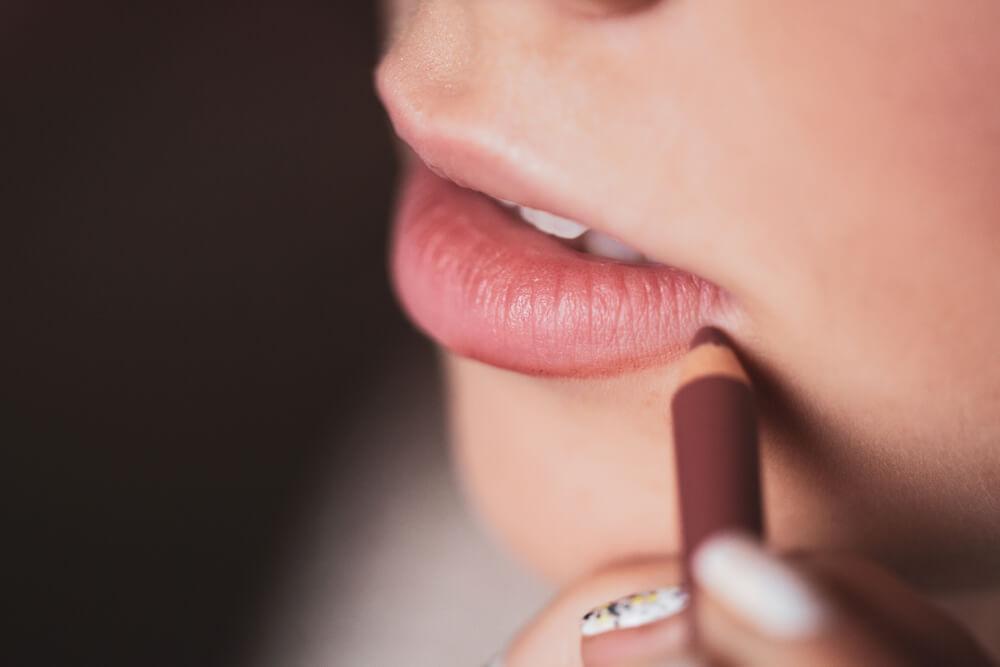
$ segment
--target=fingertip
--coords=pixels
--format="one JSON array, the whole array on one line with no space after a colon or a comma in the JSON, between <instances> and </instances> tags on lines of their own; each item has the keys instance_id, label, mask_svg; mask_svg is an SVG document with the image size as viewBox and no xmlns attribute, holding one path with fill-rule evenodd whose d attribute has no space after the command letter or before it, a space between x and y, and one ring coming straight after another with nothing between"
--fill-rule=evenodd
<instances>
[{"instance_id":1,"label":"fingertip","mask_svg":"<svg viewBox=\"0 0 1000 667\"><path fill-rule=\"evenodd\" d=\"M747 534L733 532L720 534L706 540L695 553L692 559L692 576L700 590L708 594L726 610L762 634L777 639L805 639L819 634L826 624L829 614L828 607L821 594L803 575L781 558L767 551L759 540Z\"/></svg>"},{"instance_id":2,"label":"fingertip","mask_svg":"<svg viewBox=\"0 0 1000 667\"><path fill-rule=\"evenodd\" d=\"M670 586L624 597L591 610L583 618L581 626L581 656L586 667L616 667L675 652L687 644L690 635L689 623L685 614L689 601L689 594L684 587Z\"/></svg>"},{"instance_id":3,"label":"fingertip","mask_svg":"<svg viewBox=\"0 0 1000 667\"><path fill-rule=\"evenodd\" d=\"M601 635L584 637L581 643L581 656L584 667L621 667L625 665L659 665L664 656L679 655L691 644L690 620L685 616L676 616L649 625L606 633Z\"/></svg>"}]
</instances>

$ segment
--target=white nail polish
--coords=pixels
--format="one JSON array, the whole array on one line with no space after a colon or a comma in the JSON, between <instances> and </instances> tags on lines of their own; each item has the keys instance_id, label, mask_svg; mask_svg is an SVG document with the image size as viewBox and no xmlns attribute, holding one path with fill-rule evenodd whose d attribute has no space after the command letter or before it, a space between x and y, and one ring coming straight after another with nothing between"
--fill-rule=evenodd
<instances>
[{"instance_id":1,"label":"white nail polish","mask_svg":"<svg viewBox=\"0 0 1000 667\"><path fill-rule=\"evenodd\" d=\"M802 639L816 634L825 622L828 614L827 608L813 588L804 578L778 558L765 551L755 540L739 535L723 535L709 540L696 552L693 563L693 572L696 582L728 609L765 634L779 639Z\"/></svg>"},{"instance_id":2,"label":"white nail polish","mask_svg":"<svg viewBox=\"0 0 1000 667\"><path fill-rule=\"evenodd\" d=\"M667 587L624 597L592 610L585 615L581 622L581 635L592 636L614 630L641 626L661 620L678 613L687 606L689 598L687 591L681 587Z\"/></svg>"}]
</instances>

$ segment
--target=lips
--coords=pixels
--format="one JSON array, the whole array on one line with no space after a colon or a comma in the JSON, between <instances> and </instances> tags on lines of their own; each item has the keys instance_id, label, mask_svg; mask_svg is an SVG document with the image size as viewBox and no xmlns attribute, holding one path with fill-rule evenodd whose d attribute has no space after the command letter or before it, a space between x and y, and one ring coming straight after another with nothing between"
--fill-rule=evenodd
<instances>
[{"instance_id":1,"label":"lips","mask_svg":"<svg viewBox=\"0 0 1000 667\"><path fill-rule=\"evenodd\" d=\"M391 263L395 289L405 309L421 329L455 353L518 372L554 376L589 376L619 373L672 360L683 351L689 338L704 324L716 322L727 309L728 297L719 287L699 277L668 266L647 263L631 264L581 252L523 222L515 213L484 194L461 187L433 173L416 158L406 166L392 244Z\"/></svg>"}]
</instances>

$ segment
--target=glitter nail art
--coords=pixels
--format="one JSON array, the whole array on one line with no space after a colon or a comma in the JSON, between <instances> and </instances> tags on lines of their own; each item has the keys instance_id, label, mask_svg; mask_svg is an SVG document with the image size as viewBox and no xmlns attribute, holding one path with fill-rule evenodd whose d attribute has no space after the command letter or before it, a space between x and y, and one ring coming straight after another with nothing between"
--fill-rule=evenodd
<instances>
[{"instance_id":1,"label":"glitter nail art","mask_svg":"<svg viewBox=\"0 0 1000 667\"><path fill-rule=\"evenodd\" d=\"M664 619L681 611L687 606L689 598L688 592L683 587L668 587L623 597L606 605L593 609L584 616L581 623L581 635L586 636L598 635L612 630L636 627Z\"/></svg>"}]
</instances>

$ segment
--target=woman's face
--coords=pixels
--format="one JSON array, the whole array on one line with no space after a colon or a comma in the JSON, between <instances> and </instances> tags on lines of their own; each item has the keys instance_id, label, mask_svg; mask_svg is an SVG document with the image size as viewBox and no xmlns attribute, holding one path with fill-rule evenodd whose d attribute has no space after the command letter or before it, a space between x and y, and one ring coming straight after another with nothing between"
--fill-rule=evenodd
<instances>
[{"instance_id":1,"label":"woman's face","mask_svg":"<svg viewBox=\"0 0 1000 667\"><path fill-rule=\"evenodd\" d=\"M447 355L458 464L471 497L489 523L528 563L557 581L623 558L678 549L668 402L682 341L704 323L720 324L735 339L760 388L765 501L771 538L781 546L843 546L864 551L928 582L981 582L1000 549L1000 187L1000 2L979 0L951 3L914 0L823 2L614 2L555 0L399 0L390 3L388 50L377 72L378 88L400 136L415 149L393 257L397 288L413 318L443 345L463 355ZM646 264L625 266L567 249L481 195L460 191L418 166L421 159L440 175L492 196L571 217L682 273Z\"/></svg>"}]
</instances>

